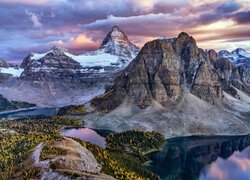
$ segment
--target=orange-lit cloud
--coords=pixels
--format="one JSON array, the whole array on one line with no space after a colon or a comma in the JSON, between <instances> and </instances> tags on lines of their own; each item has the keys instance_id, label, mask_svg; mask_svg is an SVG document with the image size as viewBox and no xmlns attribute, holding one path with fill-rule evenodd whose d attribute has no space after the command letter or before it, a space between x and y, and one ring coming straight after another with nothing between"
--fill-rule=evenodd
<instances>
[{"instance_id":1,"label":"orange-lit cloud","mask_svg":"<svg viewBox=\"0 0 250 180\"><path fill-rule=\"evenodd\" d=\"M66 42L63 45L70 50L77 53L85 51L88 51L97 49L99 46L100 42L96 41L94 41L89 37L88 37L84 34L80 34L75 37L71 38Z\"/></svg>"}]
</instances>

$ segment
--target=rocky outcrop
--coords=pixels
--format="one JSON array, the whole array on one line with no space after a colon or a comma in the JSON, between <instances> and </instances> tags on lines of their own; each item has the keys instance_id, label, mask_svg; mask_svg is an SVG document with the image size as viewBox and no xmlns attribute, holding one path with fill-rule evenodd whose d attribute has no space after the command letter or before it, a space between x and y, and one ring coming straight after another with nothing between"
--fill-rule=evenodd
<instances>
[{"instance_id":1,"label":"rocky outcrop","mask_svg":"<svg viewBox=\"0 0 250 180\"><path fill-rule=\"evenodd\" d=\"M201 99L213 104L216 100L221 97L221 88L217 74L214 71L211 61L214 61L214 56L198 48L194 39L194 38L185 33L181 33L177 38L169 40L159 39L146 43L138 55L123 72L123 73L116 78L113 86L108 89L105 94L92 100L92 103L102 110L112 110L119 106L126 98L132 103L142 108L145 108L152 104L152 101L156 101L164 107L167 107L171 104L177 103L182 97L183 91L189 91Z\"/></svg>"},{"instance_id":2,"label":"rocky outcrop","mask_svg":"<svg viewBox=\"0 0 250 180\"><path fill-rule=\"evenodd\" d=\"M65 139L47 143L46 144L40 143L34 150L31 157L31 161L33 162L33 166L39 168L39 174L41 179L72 179L72 176L76 176L80 179L94 179L92 180L98 179L113 180L114 178L108 175L101 173L101 165L97 161L94 156L90 151L74 140L69 138L65 138ZM64 152L63 155L57 154L46 154L42 155L46 158L41 160L42 149L46 146L49 148L54 148L61 152Z\"/></svg>"}]
</instances>

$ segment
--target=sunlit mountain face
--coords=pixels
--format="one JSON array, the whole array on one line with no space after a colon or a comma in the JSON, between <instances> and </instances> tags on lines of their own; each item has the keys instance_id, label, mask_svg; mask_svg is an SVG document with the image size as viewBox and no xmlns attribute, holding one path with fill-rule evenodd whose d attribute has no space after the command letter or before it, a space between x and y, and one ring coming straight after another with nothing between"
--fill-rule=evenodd
<instances>
[{"instance_id":1,"label":"sunlit mountain face","mask_svg":"<svg viewBox=\"0 0 250 180\"><path fill-rule=\"evenodd\" d=\"M250 0L181 0L177 1L173 0L149 0L145 1L129 0L124 1L116 0L102 1L104 0L56 0L52 1L46 0L0 0L0 6L1 15L0 24L0 38L1 42L0 47L0 58L11 61L21 61L28 53L32 51L40 53L45 52L55 45L59 45L64 47L76 54L97 49L100 45L104 37L113 25L117 25L125 31L133 43L140 47L147 41L160 37L176 37L182 30L195 37L198 43L199 47L206 49L214 48L216 50L225 49L231 51L239 47L250 50Z\"/></svg>"}]
</instances>

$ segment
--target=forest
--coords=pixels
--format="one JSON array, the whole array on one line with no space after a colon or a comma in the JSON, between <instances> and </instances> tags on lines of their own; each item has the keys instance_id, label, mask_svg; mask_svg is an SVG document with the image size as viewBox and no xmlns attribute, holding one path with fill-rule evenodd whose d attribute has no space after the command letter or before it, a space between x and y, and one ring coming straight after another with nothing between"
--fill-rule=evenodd
<instances>
[{"instance_id":1,"label":"forest","mask_svg":"<svg viewBox=\"0 0 250 180\"><path fill-rule=\"evenodd\" d=\"M29 152L32 149L41 142L50 140L55 139L62 138L60 134L59 135L59 130L66 126L80 126L80 121L76 119L72 119L58 116L53 117L46 118L26 119L19 119L11 121L0 121L0 179L4 180L5 179L11 179L20 176L19 172L22 168L22 162L26 159ZM24 174L28 174L24 172Z\"/></svg>"},{"instance_id":2,"label":"forest","mask_svg":"<svg viewBox=\"0 0 250 180\"><path fill-rule=\"evenodd\" d=\"M21 177L25 179L30 179L39 176L39 169L35 167L23 167L27 164L23 163L27 158L32 149L37 146L41 142L49 142L62 139L63 138L60 134L60 130L63 128L82 126L82 121L76 119L59 116L54 116L52 117L44 117L25 119L25 118L13 120L0 120L0 179L9 179ZM95 157L102 167L102 172L118 179L159 179L159 177L150 171L147 166L148 159L145 155L145 153L155 150L159 150L164 144L164 138L161 134L154 132L144 132L137 130L133 130L120 133L111 133L106 137L107 145L105 149L87 142L76 139L75 140L92 152ZM55 147L44 146L40 156L40 160L46 160L46 157L50 154L63 155L67 153ZM52 163L51 168L53 168Z\"/></svg>"}]
</instances>

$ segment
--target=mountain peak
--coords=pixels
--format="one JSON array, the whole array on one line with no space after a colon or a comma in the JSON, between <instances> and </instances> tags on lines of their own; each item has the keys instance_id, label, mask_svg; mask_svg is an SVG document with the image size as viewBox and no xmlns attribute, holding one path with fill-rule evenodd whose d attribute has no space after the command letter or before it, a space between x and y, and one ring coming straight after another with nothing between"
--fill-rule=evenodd
<instances>
[{"instance_id":1,"label":"mountain peak","mask_svg":"<svg viewBox=\"0 0 250 180\"><path fill-rule=\"evenodd\" d=\"M189 38L190 37L189 34L188 34L185 32L181 32L178 36L178 38Z\"/></svg>"},{"instance_id":2,"label":"mountain peak","mask_svg":"<svg viewBox=\"0 0 250 180\"><path fill-rule=\"evenodd\" d=\"M235 50L237 51L244 51L245 53L246 50L242 48L241 49L240 47Z\"/></svg>"},{"instance_id":3,"label":"mountain peak","mask_svg":"<svg viewBox=\"0 0 250 180\"><path fill-rule=\"evenodd\" d=\"M117 30L121 31L119 27L120 26L115 25L112 27L112 31L119 31Z\"/></svg>"},{"instance_id":4,"label":"mountain peak","mask_svg":"<svg viewBox=\"0 0 250 180\"><path fill-rule=\"evenodd\" d=\"M111 31L107 34L102 43L99 49L105 52L106 53L110 53L110 54L119 56L122 59L132 59L136 56L139 51L139 48L137 47L132 43L131 43L126 35L119 27L115 25L115 26L112 27Z\"/></svg>"},{"instance_id":5,"label":"mountain peak","mask_svg":"<svg viewBox=\"0 0 250 180\"><path fill-rule=\"evenodd\" d=\"M69 51L65 48L64 47L55 45L56 46L54 46L50 49L53 51L55 51L64 52L62 53L67 52Z\"/></svg>"}]
</instances>

